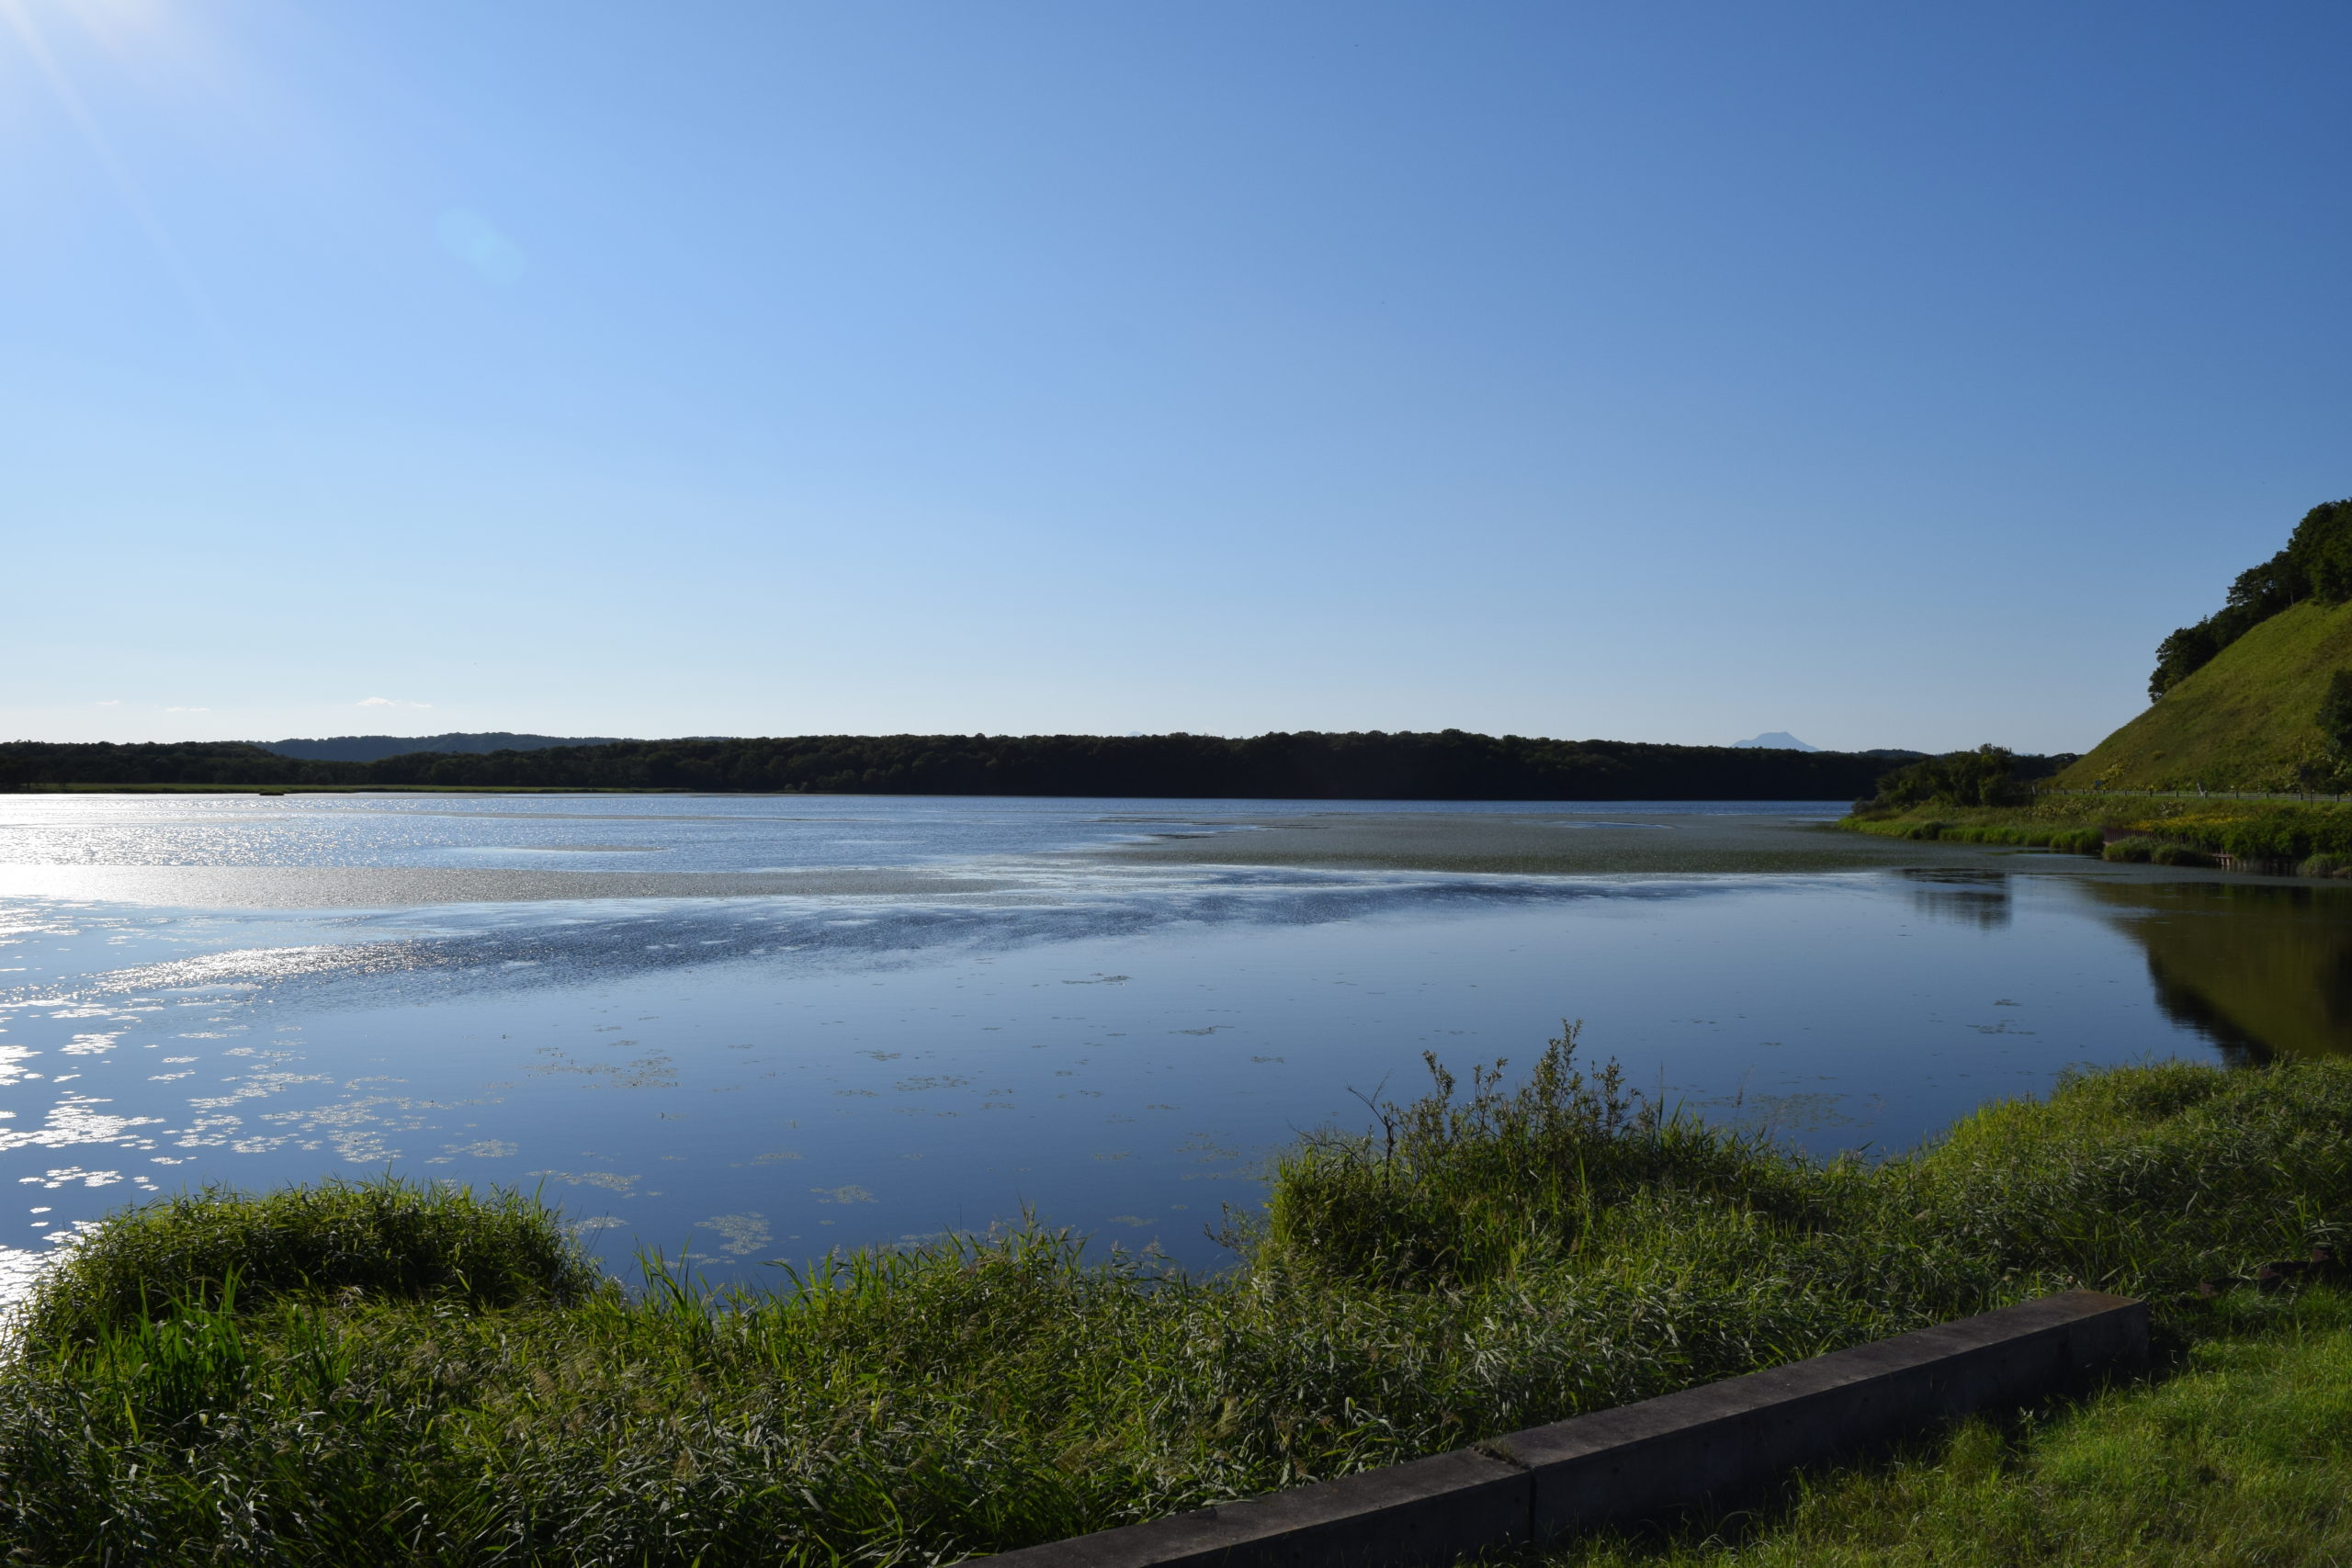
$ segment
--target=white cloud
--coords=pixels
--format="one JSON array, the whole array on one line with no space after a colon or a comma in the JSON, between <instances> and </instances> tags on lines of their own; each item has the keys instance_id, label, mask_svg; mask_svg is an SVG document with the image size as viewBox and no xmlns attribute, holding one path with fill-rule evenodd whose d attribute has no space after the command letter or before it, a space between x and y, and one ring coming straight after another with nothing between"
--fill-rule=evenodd
<instances>
[{"instance_id":1,"label":"white cloud","mask_svg":"<svg viewBox=\"0 0 2352 1568\"><path fill-rule=\"evenodd\" d=\"M113 707L121 705L120 700L101 700L96 702L95 705L104 708Z\"/></svg>"},{"instance_id":2,"label":"white cloud","mask_svg":"<svg viewBox=\"0 0 2352 1568\"><path fill-rule=\"evenodd\" d=\"M172 713L208 713L212 710L207 706L169 706L165 711Z\"/></svg>"},{"instance_id":3,"label":"white cloud","mask_svg":"<svg viewBox=\"0 0 2352 1568\"><path fill-rule=\"evenodd\" d=\"M379 696L371 696L359 701L356 705L365 708L429 709L434 705L430 703L394 699Z\"/></svg>"}]
</instances>

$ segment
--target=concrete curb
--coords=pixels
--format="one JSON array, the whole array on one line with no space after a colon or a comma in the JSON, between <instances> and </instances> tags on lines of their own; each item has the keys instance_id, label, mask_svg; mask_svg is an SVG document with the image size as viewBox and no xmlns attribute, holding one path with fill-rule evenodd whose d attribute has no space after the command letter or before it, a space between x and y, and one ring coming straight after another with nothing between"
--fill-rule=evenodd
<instances>
[{"instance_id":1,"label":"concrete curb","mask_svg":"<svg viewBox=\"0 0 2352 1568\"><path fill-rule=\"evenodd\" d=\"M2148 1318L2144 1302L2080 1290L1491 1440L1469 1449L1246 1500L1004 1553L987 1561L1002 1568L1291 1568L1308 1563L1343 1568L1408 1568L1540 1541L1580 1528L1640 1517L1738 1494L1799 1466L1853 1453L1947 1418L2063 1392L2099 1370L2137 1364L2147 1355Z\"/></svg>"}]
</instances>

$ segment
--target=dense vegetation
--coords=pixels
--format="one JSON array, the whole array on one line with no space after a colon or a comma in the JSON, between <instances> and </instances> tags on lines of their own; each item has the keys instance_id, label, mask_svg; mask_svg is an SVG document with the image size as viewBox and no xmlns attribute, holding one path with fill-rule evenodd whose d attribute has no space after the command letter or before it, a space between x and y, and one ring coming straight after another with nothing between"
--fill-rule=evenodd
<instances>
[{"instance_id":1,"label":"dense vegetation","mask_svg":"<svg viewBox=\"0 0 2352 1568\"><path fill-rule=\"evenodd\" d=\"M2177 628L2160 644L2149 684L2151 701L2159 698L2260 623L2309 598L2330 606L2352 600L2352 499L2325 503L2311 510L2293 531L2287 547L2267 561L2240 573L2228 591L2222 609L2188 626Z\"/></svg>"},{"instance_id":2,"label":"dense vegetation","mask_svg":"<svg viewBox=\"0 0 2352 1568\"><path fill-rule=\"evenodd\" d=\"M214 1190L162 1200L132 1223L103 1226L76 1244L72 1267L49 1276L26 1306L26 1329L36 1342L62 1344L120 1330L148 1318L264 1306L279 1298L303 1299L327 1288L356 1297L449 1298L481 1308L580 1301L601 1288L602 1279L537 1204L509 1191L479 1196L463 1188L424 1188L389 1179L290 1188L255 1197Z\"/></svg>"},{"instance_id":3,"label":"dense vegetation","mask_svg":"<svg viewBox=\"0 0 2352 1568\"><path fill-rule=\"evenodd\" d=\"M1857 809L1893 812L1930 805L1964 807L2017 805L2031 799L2031 782L2047 777L2078 760L2073 756L2019 756L2006 749L1987 744L1975 749L1927 758L1886 773L1877 781L1875 796Z\"/></svg>"},{"instance_id":4,"label":"dense vegetation","mask_svg":"<svg viewBox=\"0 0 2352 1568\"><path fill-rule=\"evenodd\" d=\"M419 753L365 762L293 759L245 743L153 745L0 743L0 787L86 784L161 784L540 787L940 795L1166 797L1430 799L1849 799L1870 789L1894 753L1845 753L1493 737L1452 730L1433 733L1275 733L1243 739L1199 736L854 736L636 741L486 753Z\"/></svg>"},{"instance_id":5,"label":"dense vegetation","mask_svg":"<svg viewBox=\"0 0 2352 1568\"><path fill-rule=\"evenodd\" d=\"M0 1544L16 1562L806 1563L943 1562L1367 1467L2082 1284L2150 1295L2173 1348L2290 1311L2283 1297L2249 1298L2220 1317L2183 1292L2341 1237L2352 1211L2352 1066L2330 1062L2232 1072L2173 1064L2076 1077L2047 1100L1987 1107L1925 1152L1876 1164L1804 1159L1754 1133L1700 1124L1625 1092L1613 1071L1579 1072L1568 1030L1516 1089L1487 1071L1381 1113L1373 1136L1313 1138L1279 1163L1270 1210L1232 1226L1241 1265L1216 1280L1184 1279L1043 1230L840 1260L776 1292L712 1297L657 1267L641 1296L582 1281L553 1215L441 1190L350 1189L289 1200L170 1199L116 1219L50 1277L0 1377ZM435 1262L473 1235L524 1260L503 1271Z\"/></svg>"}]
</instances>

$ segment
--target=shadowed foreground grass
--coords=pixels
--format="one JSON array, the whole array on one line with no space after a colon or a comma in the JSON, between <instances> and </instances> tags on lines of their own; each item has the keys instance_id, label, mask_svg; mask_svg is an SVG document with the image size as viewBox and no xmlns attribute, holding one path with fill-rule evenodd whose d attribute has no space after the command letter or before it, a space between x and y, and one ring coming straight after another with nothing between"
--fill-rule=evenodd
<instances>
[{"instance_id":1,"label":"shadowed foreground grass","mask_svg":"<svg viewBox=\"0 0 2352 1568\"><path fill-rule=\"evenodd\" d=\"M2352 1562L2352 1302L2332 1290L2241 1316L2234 1333L2197 1344L2174 1375L2159 1384L2115 1390L2079 1407L2005 1422L1974 1420L1883 1463L1796 1480L1780 1499L1750 1515L1575 1542L1531 1559L1548 1568L2007 1568L2096 1563L2129 1568L2303 1565L2329 1568Z\"/></svg>"},{"instance_id":2,"label":"shadowed foreground grass","mask_svg":"<svg viewBox=\"0 0 2352 1568\"><path fill-rule=\"evenodd\" d=\"M1268 1211L1236 1228L1241 1265L1219 1279L1189 1280L1041 1228L908 1252L853 1255L771 1292L711 1294L657 1267L639 1294L593 1278L551 1216L517 1198L371 1183L247 1200L220 1192L163 1201L119 1217L70 1254L28 1312L20 1351L0 1365L0 1541L18 1562L813 1563L946 1562L1376 1465L2082 1284L2158 1298L2160 1335L2176 1350L2286 1310L2278 1297L2222 1311L2168 1303L2195 1282L2340 1238L2352 1198L2352 1068L2322 1063L2237 1072L2165 1065L2078 1077L2048 1100L1992 1106L1913 1157L1815 1163L1743 1134L1669 1115L1575 1066L1572 1030L1512 1089L1489 1071L1382 1111L1373 1136L1310 1139L1281 1161Z\"/></svg>"}]
</instances>

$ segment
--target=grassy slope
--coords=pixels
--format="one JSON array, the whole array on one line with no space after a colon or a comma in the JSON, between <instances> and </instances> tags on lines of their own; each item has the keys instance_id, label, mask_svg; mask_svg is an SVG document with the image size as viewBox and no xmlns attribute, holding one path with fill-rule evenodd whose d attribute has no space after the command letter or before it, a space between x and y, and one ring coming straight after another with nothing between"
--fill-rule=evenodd
<instances>
[{"instance_id":1,"label":"grassy slope","mask_svg":"<svg viewBox=\"0 0 2352 1568\"><path fill-rule=\"evenodd\" d=\"M2220 1337L2197 1346L2180 1374L2158 1385L2122 1388L2049 1419L1996 1426L1978 1420L1889 1464L1799 1480L1777 1504L1755 1515L1689 1521L1666 1535L1577 1541L1544 1554L1553 1568L1833 1568L1866 1564L1887 1568L2031 1568L2036 1565L2339 1564L2352 1561L2352 1303L2336 1292L2314 1292L2261 1336Z\"/></svg>"},{"instance_id":2,"label":"grassy slope","mask_svg":"<svg viewBox=\"0 0 2352 1568\"><path fill-rule=\"evenodd\" d=\"M2328 608L2305 602L2263 622L2058 776L2061 788L2086 788L2113 770L2109 788L2293 788L2295 762L2321 744L2314 716L2331 672L2352 665L2352 603Z\"/></svg>"}]
</instances>

